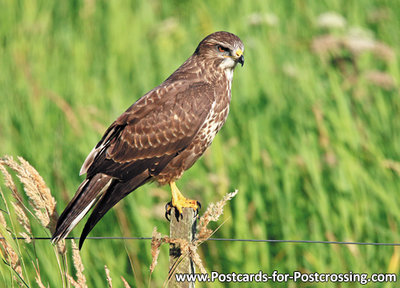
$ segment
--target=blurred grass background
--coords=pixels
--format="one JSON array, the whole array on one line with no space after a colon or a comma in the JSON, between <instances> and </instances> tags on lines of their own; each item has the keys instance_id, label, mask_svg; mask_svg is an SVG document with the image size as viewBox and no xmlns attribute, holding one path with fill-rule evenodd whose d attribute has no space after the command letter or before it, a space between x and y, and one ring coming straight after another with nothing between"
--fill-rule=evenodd
<instances>
[{"instance_id":1,"label":"blurred grass background","mask_svg":"<svg viewBox=\"0 0 400 288\"><path fill-rule=\"evenodd\" d=\"M179 1L112 1L78 0L71 1L1 0L0 5L0 107L0 155L22 155L41 173L57 200L59 214L71 198L83 178L78 176L80 166L109 124L137 99L165 79L192 54L200 40L214 31L225 30L237 34L245 44L245 66L236 68L232 90L231 111L226 124L205 156L177 182L184 194L200 201L204 207L238 187L239 193L226 207L224 218L228 219L214 236L234 238L359 241L366 242L399 242L400 202L398 198L400 169L399 28L400 2L396 1ZM209 242L203 244L200 251L207 269L222 272L291 272L297 270L311 272L399 272L400 247ZM122 286L121 275L134 287L148 287L151 257L149 241L87 240L81 252L89 287L105 287L104 265L108 266L117 288ZM169 189L147 184L129 196L104 217L89 236L150 236L155 225L162 234L168 234L169 225L164 218L164 205L170 199ZM34 250L39 259L42 281L58 288L62 279L55 269L56 261L49 242L37 241ZM151 277L151 287L160 287L168 274L168 248L163 246L157 269ZM3 283L11 283L3 264L0 268ZM80 236L82 223L70 235ZM36 230L36 236L45 236L42 230ZM296 287L293 282L283 286Z\"/></svg>"}]
</instances>

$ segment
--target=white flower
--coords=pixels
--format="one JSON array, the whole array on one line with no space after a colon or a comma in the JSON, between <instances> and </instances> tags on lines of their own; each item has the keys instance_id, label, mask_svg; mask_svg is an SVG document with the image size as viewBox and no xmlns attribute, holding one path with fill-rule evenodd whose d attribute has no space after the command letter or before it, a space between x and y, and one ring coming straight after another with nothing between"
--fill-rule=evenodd
<instances>
[{"instance_id":1,"label":"white flower","mask_svg":"<svg viewBox=\"0 0 400 288\"><path fill-rule=\"evenodd\" d=\"M279 23L279 19L275 14L271 13L267 13L263 14L259 13L253 13L248 16L248 21L250 25L255 25L253 26L262 25L275 26Z\"/></svg>"},{"instance_id":2,"label":"white flower","mask_svg":"<svg viewBox=\"0 0 400 288\"><path fill-rule=\"evenodd\" d=\"M339 14L335 12L327 12L318 16L317 21L317 26L323 28L343 28L345 27L347 23L345 18Z\"/></svg>"},{"instance_id":3,"label":"white flower","mask_svg":"<svg viewBox=\"0 0 400 288\"><path fill-rule=\"evenodd\" d=\"M298 75L298 70L296 66L288 62L287 62L283 64L282 69L283 73L288 76L294 78Z\"/></svg>"},{"instance_id":4,"label":"white flower","mask_svg":"<svg viewBox=\"0 0 400 288\"><path fill-rule=\"evenodd\" d=\"M355 53L361 53L359 52L369 51L373 50L376 44L372 32L366 29L364 29L357 27L355 27L350 29L347 36L346 36L344 41L346 46Z\"/></svg>"}]
</instances>

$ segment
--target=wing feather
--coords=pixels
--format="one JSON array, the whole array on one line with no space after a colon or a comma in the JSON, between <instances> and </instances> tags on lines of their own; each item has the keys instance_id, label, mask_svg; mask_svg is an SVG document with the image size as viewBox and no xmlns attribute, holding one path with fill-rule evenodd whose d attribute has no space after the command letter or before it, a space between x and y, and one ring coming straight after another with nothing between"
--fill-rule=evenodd
<instances>
[{"instance_id":1,"label":"wing feather","mask_svg":"<svg viewBox=\"0 0 400 288\"><path fill-rule=\"evenodd\" d=\"M98 173L103 173L119 179L128 179L142 173L146 169L150 171L161 171L169 161L188 146L197 133L209 113L213 100L214 92L208 84L203 82L192 83L186 82L177 82L171 87L165 84L154 89L140 99L119 117L107 130L101 140L88 156L83 165L81 171L91 177ZM205 94L213 97L198 97Z\"/></svg>"}]
</instances>

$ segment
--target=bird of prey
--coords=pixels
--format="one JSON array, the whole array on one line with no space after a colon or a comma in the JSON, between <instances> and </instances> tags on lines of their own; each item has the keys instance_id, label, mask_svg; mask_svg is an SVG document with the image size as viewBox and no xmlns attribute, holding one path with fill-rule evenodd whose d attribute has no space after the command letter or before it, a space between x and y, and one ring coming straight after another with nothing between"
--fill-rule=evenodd
<instances>
[{"instance_id":1,"label":"bird of prey","mask_svg":"<svg viewBox=\"0 0 400 288\"><path fill-rule=\"evenodd\" d=\"M106 131L100 141L88 155L81 168L80 175L86 174L86 178L78 188L76 193L59 218L52 239L53 243L65 238L93 206L93 211L87 221L81 235L79 246L80 248L88 234L109 209L130 193L147 182L156 181L161 185L170 184L172 198L171 204L180 214L185 206L198 210L198 202L185 198L177 188L175 181L180 178L185 170L189 169L205 151L227 118L231 96L231 85L234 69L238 63L244 64L244 45L238 36L228 32L220 31L209 35L200 42L195 51L178 69L161 84L145 94L116 119Z\"/></svg>"}]
</instances>

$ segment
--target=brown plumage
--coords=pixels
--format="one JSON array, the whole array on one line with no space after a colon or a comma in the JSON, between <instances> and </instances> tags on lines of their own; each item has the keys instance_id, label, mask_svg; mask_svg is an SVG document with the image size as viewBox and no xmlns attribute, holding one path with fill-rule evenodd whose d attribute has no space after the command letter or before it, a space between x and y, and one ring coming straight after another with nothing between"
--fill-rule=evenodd
<instances>
[{"instance_id":1,"label":"brown plumage","mask_svg":"<svg viewBox=\"0 0 400 288\"><path fill-rule=\"evenodd\" d=\"M94 205L94 209L83 230L80 241L80 248L88 234L109 209L131 192L147 182L156 180L161 185L170 183L173 195L172 203L180 212L183 207L196 207L195 201L186 199L179 192L174 183L202 155L224 123L228 114L231 95L231 84L233 71L237 63L244 63L243 53L244 45L236 35L226 32L216 32L202 40L192 56L188 59L168 78L161 84L146 94L130 107L109 127L100 141L93 149L83 164L79 174L86 174L86 179L79 187L75 195L59 218L53 238L54 243L65 237Z\"/></svg>"}]
</instances>

